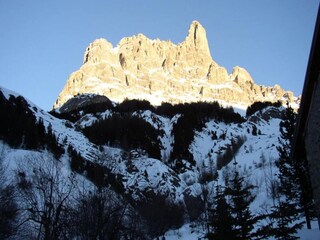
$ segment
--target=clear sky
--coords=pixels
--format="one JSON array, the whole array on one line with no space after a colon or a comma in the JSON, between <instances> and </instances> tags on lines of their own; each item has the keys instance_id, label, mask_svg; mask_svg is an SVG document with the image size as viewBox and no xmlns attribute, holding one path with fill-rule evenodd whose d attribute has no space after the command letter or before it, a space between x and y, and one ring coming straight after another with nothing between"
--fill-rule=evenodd
<instances>
[{"instance_id":1,"label":"clear sky","mask_svg":"<svg viewBox=\"0 0 320 240\"><path fill-rule=\"evenodd\" d=\"M292 90L296 96L301 94L308 60L319 2L318 0L229 0L222 1L214 0L163 0L159 1L123 0L112 1L101 0L0 0L0 86L20 93L45 110L51 110L52 106L70 74L81 66L84 52L89 43L98 38L105 38L115 46L121 38L142 33L152 39L170 40L175 43L182 42L187 35L189 26L193 20L198 20L206 30L212 57L220 65L226 67L230 74L233 67L238 65L247 69L256 83L268 86L279 84L286 90Z\"/></svg>"}]
</instances>

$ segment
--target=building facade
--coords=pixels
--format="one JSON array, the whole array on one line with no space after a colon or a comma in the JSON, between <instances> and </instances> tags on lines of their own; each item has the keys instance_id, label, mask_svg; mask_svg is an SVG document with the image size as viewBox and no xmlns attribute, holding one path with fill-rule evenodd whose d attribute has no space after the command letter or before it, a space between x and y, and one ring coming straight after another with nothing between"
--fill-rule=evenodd
<instances>
[{"instance_id":1,"label":"building facade","mask_svg":"<svg viewBox=\"0 0 320 240\"><path fill-rule=\"evenodd\" d=\"M317 217L320 218L320 36L319 25L320 27L319 12L318 13L309 59L303 91L298 117L294 143L292 151L292 156L298 160L304 158L306 158L308 162L311 182L313 191L314 201Z\"/></svg>"}]
</instances>

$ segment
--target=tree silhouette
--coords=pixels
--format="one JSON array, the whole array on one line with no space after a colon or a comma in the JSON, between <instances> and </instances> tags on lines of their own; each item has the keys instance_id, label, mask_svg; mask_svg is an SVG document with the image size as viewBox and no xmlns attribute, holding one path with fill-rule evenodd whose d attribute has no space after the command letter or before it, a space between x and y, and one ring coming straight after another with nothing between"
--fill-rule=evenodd
<instances>
[{"instance_id":1,"label":"tree silhouette","mask_svg":"<svg viewBox=\"0 0 320 240\"><path fill-rule=\"evenodd\" d=\"M210 215L209 224L211 228L212 232L208 233L208 238L214 240L233 239L236 237L233 230L233 224L234 220L232 215L231 214L231 208L229 204L227 202L225 193L221 188L221 186L217 185L216 187L216 191L214 199L214 204L215 202L214 208L210 210L211 214Z\"/></svg>"},{"instance_id":2,"label":"tree silhouette","mask_svg":"<svg viewBox=\"0 0 320 240\"><path fill-rule=\"evenodd\" d=\"M240 175L237 169L237 163L235 159L234 166L234 170L233 177L229 181L229 183L225 192L228 197L230 197L231 212L233 219L233 230L234 235L233 239L251 239L255 234L251 231L254 229L254 225L258 220L258 218L252 214L250 209L250 205L256 197L252 193L254 186L250 184L246 183L244 177Z\"/></svg>"}]
</instances>

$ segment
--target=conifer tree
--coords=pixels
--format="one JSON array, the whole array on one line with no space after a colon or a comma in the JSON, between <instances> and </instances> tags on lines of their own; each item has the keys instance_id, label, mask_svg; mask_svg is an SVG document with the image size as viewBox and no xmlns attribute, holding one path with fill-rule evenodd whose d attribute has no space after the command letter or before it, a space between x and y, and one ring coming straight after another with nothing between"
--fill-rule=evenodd
<instances>
[{"instance_id":1,"label":"conifer tree","mask_svg":"<svg viewBox=\"0 0 320 240\"><path fill-rule=\"evenodd\" d=\"M283 119L280 123L280 136L279 140L280 144L277 148L279 155L279 160L275 163L279 169L279 174L278 176L280 181L278 201L273 210L273 217L280 218L277 222L284 224L283 221L287 221L287 227L296 229L291 231L296 232L303 224L292 224L299 219L301 213L304 212L308 228L311 228L310 223L310 210L312 199L312 193L307 162L306 159L295 159L291 157L291 150L294 139L294 132L296 119L296 115L291 107L287 106ZM282 215L286 212L287 216Z\"/></svg>"},{"instance_id":2,"label":"conifer tree","mask_svg":"<svg viewBox=\"0 0 320 240\"><path fill-rule=\"evenodd\" d=\"M221 186L218 185L216 188L216 195L214 198L215 205L213 209L211 211L211 216L209 220L209 224L212 230L212 232L208 234L208 236L209 240L235 239L234 238L235 236L233 230L232 225L233 227L233 218L231 214L231 209L228 203L227 203L224 191L222 191Z\"/></svg>"},{"instance_id":3,"label":"conifer tree","mask_svg":"<svg viewBox=\"0 0 320 240\"><path fill-rule=\"evenodd\" d=\"M296 231L301 228L303 223L298 221L297 220L297 212L294 208L294 204L292 204L289 200L288 202L283 199L280 198L282 197L278 197L277 200L276 204L274 205L272 209L272 213L270 214L270 218L274 220L273 225L269 230L269 234L277 239L282 240L293 240L298 239L300 238L294 235L298 232Z\"/></svg>"},{"instance_id":4,"label":"conifer tree","mask_svg":"<svg viewBox=\"0 0 320 240\"><path fill-rule=\"evenodd\" d=\"M254 216L251 212L249 207L255 198L255 196L251 193L254 186L246 183L244 177L240 175L237 169L237 163L235 159L234 166L234 176L230 179L228 188L226 190L226 194L229 196L230 200L231 209L231 213L233 217L233 230L235 237L232 239L252 239L254 234L252 230L254 229L254 225L258 220L258 218Z\"/></svg>"}]
</instances>

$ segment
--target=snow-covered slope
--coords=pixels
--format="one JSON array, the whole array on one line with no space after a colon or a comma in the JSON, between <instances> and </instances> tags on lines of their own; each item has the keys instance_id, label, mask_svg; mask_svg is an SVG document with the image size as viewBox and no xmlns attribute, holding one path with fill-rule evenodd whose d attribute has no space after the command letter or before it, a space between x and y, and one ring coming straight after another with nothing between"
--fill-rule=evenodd
<instances>
[{"instance_id":1,"label":"snow-covered slope","mask_svg":"<svg viewBox=\"0 0 320 240\"><path fill-rule=\"evenodd\" d=\"M150 110L134 112L130 115L141 119L152 126L159 133L158 138L160 145L161 159L150 158L144 149L139 148L126 151L117 146L93 144L81 131L97 122L112 117L115 113L109 109L105 111L85 114L81 113L81 118L75 123L63 119L59 119L42 110L30 101L26 100L29 109L37 119L42 121L46 129L51 128L58 141L65 149L69 146L78 152L83 160L102 167L109 184L115 184L114 188L139 210L151 211L161 205L164 209L159 208L157 215L165 214L167 207L174 205L176 213L181 214L184 224L179 231L172 230L165 233L166 239L196 239L204 237L204 231L191 227L188 221L197 219L201 214L204 202L203 191L207 190L211 198L214 193L214 186L217 182L223 184L225 176L232 171L233 166L232 162L236 160L239 171L245 176L246 180L257 186L255 193L256 197L251 206L252 213L260 213L263 207L272 206L272 186L277 181L276 177L277 169L274 164L279 155L276 149L278 145L279 129L283 108L268 107L250 116L246 121L239 123L227 123L213 119L207 119L203 127L194 131L194 136L188 148L196 164L193 165L185 159L180 160L187 165L186 170L178 172L174 170L171 157L175 140L178 136L174 136L174 127L183 114L177 114L171 117L158 115ZM28 158L47 158L51 153L41 150L14 149L8 146L5 142L1 142L4 164L7 168L7 176L13 176L21 160ZM71 158L66 151L59 160L59 167L64 175L71 173ZM220 164L218 162L231 148L229 147L238 145L232 158ZM94 185L86 179L87 171L78 172L79 182L86 182L89 187ZM5 98L9 100L10 96L19 97L17 93L1 88L0 90ZM218 179L214 179L215 172L218 172ZM304 230L299 234L304 237Z\"/></svg>"},{"instance_id":2,"label":"snow-covered slope","mask_svg":"<svg viewBox=\"0 0 320 240\"><path fill-rule=\"evenodd\" d=\"M88 160L95 160L98 153L97 147L93 144L80 132L75 130L74 125L70 121L56 118L47 112L43 110L27 99L28 107L33 113L37 120L41 119L45 127L47 128L51 126L53 132L57 138L58 142L63 145L67 146L69 145L73 147L84 157ZM19 96L24 97L19 94L1 87L0 90L9 101L10 96L19 97Z\"/></svg>"}]
</instances>

